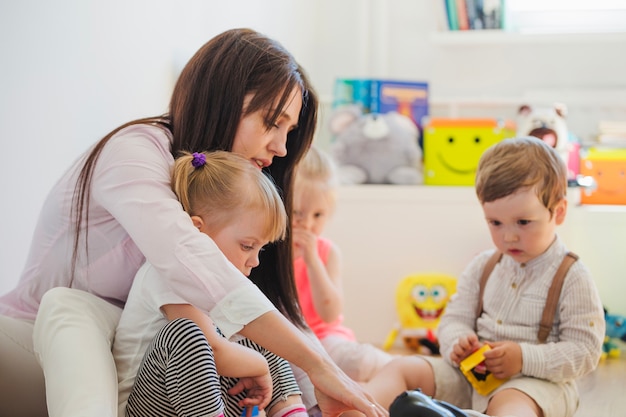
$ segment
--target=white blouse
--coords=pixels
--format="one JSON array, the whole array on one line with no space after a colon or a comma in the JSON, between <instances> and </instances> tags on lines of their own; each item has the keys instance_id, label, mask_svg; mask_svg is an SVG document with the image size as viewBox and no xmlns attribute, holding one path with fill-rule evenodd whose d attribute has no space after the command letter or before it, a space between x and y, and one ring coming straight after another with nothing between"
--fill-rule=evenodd
<instances>
[{"instance_id":1,"label":"white blouse","mask_svg":"<svg viewBox=\"0 0 626 417\"><path fill-rule=\"evenodd\" d=\"M211 313L212 318L227 337L237 332L247 323L275 307L252 282L229 263L211 239L195 228L170 187L170 174L174 160L170 152L171 139L168 133L156 126L138 125L126 128L115 135L103 149L94 170L88 220L88 254L85 253L85 234L82 235L74 280L70 282L73 236L70 208L77 175L83 160L84 154L54 186L44 203L34 234L26 266L15 289L0 297L0 314L29 319L35 318L42 295L49 289L55 287L70 287L87 291L120 306L124 304L136 273L145 260L149 261L158 273L176 293L183 295L188 302Z\"/></svg>"}]
</instances>

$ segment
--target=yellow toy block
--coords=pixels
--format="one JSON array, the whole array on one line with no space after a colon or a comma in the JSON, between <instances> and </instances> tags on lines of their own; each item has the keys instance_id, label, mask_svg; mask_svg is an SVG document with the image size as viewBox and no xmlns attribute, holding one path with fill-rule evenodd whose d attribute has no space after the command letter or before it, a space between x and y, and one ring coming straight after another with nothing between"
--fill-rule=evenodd
<instances>
[{"instance_id":1,"label":"yellow toy block","mask_svg":"<svg viewBox=\"0 0 626 417\"><path fill-rule=\"evenodd\" d=\"M424 151L424 184L429 185L474 185L476 171L480 157L487 148L504 139L515 136L515 124L511 121L503 121L496 119L462 119L432 118L425 123L423 143Z\"/></svg>"},{"instance_id":2,"label":"yellow toy block","mask_svg":"<svg viewBox=\"0 0 626 417\"><path fill-rule=\"evenodd\" d=\"M483 345L481 348L469 356L460 363L460 370L479 394L484 395L488 395L505 381L497 378L489 372L485 370L480 372L474 369L484 361L484 352L492 349L487 345Z\"/></svg>"}]
</instances>

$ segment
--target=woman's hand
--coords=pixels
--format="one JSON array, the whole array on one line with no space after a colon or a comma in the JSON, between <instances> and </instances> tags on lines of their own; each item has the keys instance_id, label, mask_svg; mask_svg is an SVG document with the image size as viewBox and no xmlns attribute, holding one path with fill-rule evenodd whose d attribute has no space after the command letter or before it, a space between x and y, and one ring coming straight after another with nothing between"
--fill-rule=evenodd
<instances>
[{"instance_id":1,"label":"woman's hand","mask_svg":"<svg viewBox=\"0 0 626 417\"><path fill-rule=\"evenodd\" d=\"M388 411L374 401L372 396L364 391L363 387L351 379L335 366L328 365L323 367L319 367L307 373L315 387L315 393L319 408L320 408L324 417L333 417L338 416L344 412L351 410L357 410L369 417L388 417Z\"/></svg>"}]
</instances>

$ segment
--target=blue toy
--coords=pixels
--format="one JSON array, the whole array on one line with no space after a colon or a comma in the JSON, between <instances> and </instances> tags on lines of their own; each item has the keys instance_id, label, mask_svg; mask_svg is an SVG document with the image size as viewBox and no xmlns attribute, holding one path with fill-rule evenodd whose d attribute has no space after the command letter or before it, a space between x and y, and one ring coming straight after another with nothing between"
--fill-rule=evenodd
<instances>
[{"instance_id":1,"label":"blue toy","mask_svg":"<svg viewBox=\"0 0 626 417\"><path fill-rule=\"evenodd\" d=\"M400 394L392 403L389 409L389 413L390 417L469 417L462 410L446 402L434 399L418 390L406 391Z\"/></svg>"},{"instance_id":2,"label":"blue toy","mask_svg":"<svg viewBox=\"0 0 626 417\"><path fill-rule=\"evenodd\" d=\"M605 314L606 324L606 335L610 338L620 339L626 343L626 317L624 316L609 314Z\"/></svg>"},{"instance_id":3,"label":"blue toy","mask_svg":"<svg viewBox=\"0 0 626 417\"><path fill-rule=\"evenodd\" d=\"M608 358L616 358L620 356L621 350L615 340L620 340L626 342L626 317L618 315L610 314L604 308L605 314L606 328L605 337L603 345L602 359Z\"/></svg>"}]
</instances>

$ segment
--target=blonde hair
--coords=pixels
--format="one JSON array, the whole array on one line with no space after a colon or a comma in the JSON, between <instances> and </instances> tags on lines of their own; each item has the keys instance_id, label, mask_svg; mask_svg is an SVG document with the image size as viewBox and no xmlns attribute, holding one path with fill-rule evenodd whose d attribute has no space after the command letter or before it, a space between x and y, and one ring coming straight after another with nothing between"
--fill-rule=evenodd
<instances>
[{"instance_id":1,"label":"blonde hair","mask_svg":"<svg viewBox=\"0 0 626 417\"><path fill-rule=\"evenodd\" d=\"M296 167L295 178L295 187L296 191L308 188L313 186L322 187L328 194L334 205L335 194L339 184L336 165L333 159L326 153L314 146L311 146L303 158Z\"/></svg>"},{"instance_id":2,"label":"blonde hair","mask_svg":"<svg viewBox=\"0 0 626 417\"><path fill-rule=\"evenodd\" d=\"M556 151L540 139L532 137L518 137L504 140L488 148L481 157L478 166L475 184L476 194L481 203L490 202L510 195L523 188L529 187L534 189L539 199L552 215L558 202L567 196L567 169L563 160Z\"/></svg>"},{"instance_id":3,"label":"blonde hair","mask_svg":"<svg viewBox=\"0 0 626 417\"><path fill-rule=\"evenodd\" d=\"M287 215L281 198L271 179L264 174L248 160L231 152L221 151L193 153L184 152L175 162L172 174L172 188L187 214L201 216L206 223L218 228L231 224L248 211L260 211L261 218L266 222L265 235L270 242L284 239L287 225ZM195 161L201 161L203 155L205 160L204 164L199 164Z\"/></svg>"}]
</instances>

